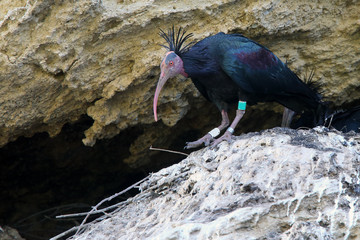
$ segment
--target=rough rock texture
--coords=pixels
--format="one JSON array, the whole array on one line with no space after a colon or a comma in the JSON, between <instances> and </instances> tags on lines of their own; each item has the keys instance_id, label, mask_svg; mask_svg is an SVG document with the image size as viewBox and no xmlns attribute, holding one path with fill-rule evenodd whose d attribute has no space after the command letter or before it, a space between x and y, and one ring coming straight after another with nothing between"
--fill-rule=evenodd
<instances>
[{"instance_id":1,"label":"rough rock texture","mask_svg":"<svg viewBox=\"0 0 360 240\"><path fill-rule=\"evenodd\" d=\"M82 234L72 238L77 240L90 239L244 239L360 239L360 233L360 135L343 135L320 128L308 131L301 130L297 131L275 128L258 133L250 133L234 138L231 143L221 143L218 149L212 150L208 148L192 153L188 158L179 163L155 173L141 186L142 192L133 198L128 200L126 205L121 207L114 216L92 225Z\"/></svg>"},{"instance_id":2,"label":"rough rock texture","mask_svg":"<svg viewBox=\"0 0 360 240\"><path fill-rule=\"evenodd\" d=\"M0 240L24 240L24 238L22 238L16 230L10 227L7 226L3 228L0 227Z\"/></svg>"},{"instance_id":3,"label":"rough rock texture","mask_svg":"<svg viewBox=\"0 0 360 240\"><path fill-rule=\"evenodd\" d=\"M136 1L100 0L63 1L43 0L1 0L0 5L0 146L21 136L30 136L37 132L47 131L52 136L57 135L64 123L71 122L86 114L94 119L93 126L85 132L84 144L92 146L99 139L112 137L130 126L153 123L152 99L159 72L159 62L166 51L157 44L164 42L158 35L159 27L166 29L174 24L185 27L194 34L194 41L220 31L229 32L240 32L271 48L282 60L287 60L293 70L303 74L308 69L316 68L317 81L322 83L326 95L340 105L360 98L360 82L358 78L360 53L360 1L258 1L171 1L149 0ZM173 80L167 84L161 95L158 114L166 126L173 126L188 113L190 108L201 109L203 117L209 113L203 100L189 81ZM171 133L149 127L139 138L130 151L142 151L149 146L142 144L156 138L163 138ZM203 121L213 120L204 117Z\"/></svg>"}]
</instances>

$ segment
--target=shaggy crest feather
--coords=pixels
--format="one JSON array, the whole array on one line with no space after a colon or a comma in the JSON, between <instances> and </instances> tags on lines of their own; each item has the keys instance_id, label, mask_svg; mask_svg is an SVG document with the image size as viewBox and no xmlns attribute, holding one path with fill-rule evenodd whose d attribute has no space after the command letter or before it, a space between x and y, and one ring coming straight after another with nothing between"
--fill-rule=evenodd
<instances>
[{"instance_id":1,"label":"shaggy crest feather","mask_svg":"<svg viewBox=\"0 0 360 240\"><path fill-rule=\"evenodd\" d=\"M310 72L309 77L307 70L306 70L303 82L323 98L323 95L324 93L322 89L322 84L318 82L314 81L315 69L312 69Z\"/></svg>"},{"instance_id":2,"label":"shaggy crest feather","mask_svg":"<svg viewBox=\"0 0 360 240\"><path fill-rule=\"evenodd\" d=\"M168 33L165 33L161 28L159 35L163 38L165 39L169 46L160 44L170 51L174 51L177 55L182 56L180 55L188 51L191 46L192 46L193 42L191 42L183 47L184 42L194 35L191 33L186 35L186 30L184 30L181 26L176 32L174 26L168 30Z\"/></svg>"}]
</instances>

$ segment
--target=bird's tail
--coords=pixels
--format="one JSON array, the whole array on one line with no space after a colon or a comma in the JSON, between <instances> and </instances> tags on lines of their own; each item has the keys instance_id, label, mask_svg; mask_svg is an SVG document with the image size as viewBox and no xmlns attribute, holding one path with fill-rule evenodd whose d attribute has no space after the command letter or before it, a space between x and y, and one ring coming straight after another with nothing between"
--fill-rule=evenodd
<instances>
[{"instance_id":1,"label":"bird's tail","mask_svg":"<svg viewBox=\"0 0 360 240\"><path fill-rule=\"evenodd\" d=\"M328 120L331 115L333 111L330 108L328 102L319 102L316 109L312 109L304 112L300 114L300 115L296 120L291 123L291 128L292 128L296 129L301 127L312 128L317 126L321 126L325 125L327 120Z\"/></svg>"},{"instance_id":2,"label":"bird's tail","mask_svg":"<svg viewBox=\"0 0 360 240\"><path fill-rule=\"evenodd\" d=\"M316 112L318 108L322 105L322 95L320 91L320 85L313 81L314 71L311 71L309 76L305 75L305 77L303 80L300 78L285 65L285 68L280 72L281 76L275 78L287 79L290 81L284 81L286 84L285 88L287 89L287 95L276 98L278 102L298 114L301 114L305 112Z\"/></svg>"},{"instance_id":3,"label":"bird's tail","mask_svg":"<svg viewBox=\"0 0 360 240\"><path fill-rule=\"evenodd\" d=\"M340 131L345 132L351 131L360 132L360 105L349 109L337 109L335 110L329 107L329 106L334 104L331 102L323 102L315 112L306 112L302 114L297 120L292 123L291 128L296 129L300 127L305 127L312 128L318 126L324 126L328 128L334 128Z\"/></svg>"},{"instance_id":4,"label":"bird's tail","mask_svg":"<svg viewBox=\"0 0 360 240\"><path fill-rule=\"evenodd\" d=\"M360 132L360 105L355 107L354 107L347 110L342 109L336 111L327 118L326 123L325 123L328 128L333 127L338 130L344 132L352 131L356 132Z\"/></svg>"},{"instance_id":5,"label":"bird's tail","mask_svg":"<svg viewBox=\"0 0 360 240\"><path fill-rule=\"evenodd\" d=\"M306 92L305 96L302 100L308 104L304 111L300 113L300 117L291 124L291 127L296 129L300 127L305 127L312 128L318 126L324 126L328 128L334 128L340 131L346 132L352 130L356 132L360 132L360 106L355 107L346 110L342 109L336 109L332 107L336 104L330 101L325 101L325 98L323 96L324 92L320 89L322 89L322 85L314 81L313 82L314 73L313 69L307 77L307 73L302 81L307 87L305 88Z\"/></svg>"},{"instance_id":6,"label":"bird's tail","mask_svg":"<svg viewBox=\"0 0 360 240\"><path fill-rule=\"evenodd\" d=\"M324 101L322 87L320 83L314 81L315 70L311 70L309 74L305 73L303 80L299 78L306 86L307 90L307 94L305 95L310 97L305 101L309 102L307 106L311 106L312 107L307 107L304 111L300 113L300 117L295 121L291 125L292 128L307 127L312 128L320 125L324 125L329 116L333 113L330 106L332 102Z\"/></svg>"}]
</instances>

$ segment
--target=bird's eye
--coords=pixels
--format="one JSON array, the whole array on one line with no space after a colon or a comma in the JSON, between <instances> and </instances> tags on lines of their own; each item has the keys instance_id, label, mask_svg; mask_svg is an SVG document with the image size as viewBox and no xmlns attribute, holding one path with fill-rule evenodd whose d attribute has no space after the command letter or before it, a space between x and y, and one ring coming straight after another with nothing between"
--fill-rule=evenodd
<instances>
[{"instance_id":1,"label":"bird's eye","mask_svg":"<svg viewBox=\"0 0 360 240\"><path fill-rule=\"evenodd\" d=\"M170 66L173 66L174 64L173 60L172 62L171 60L169 63Z\"/></svg>"}]
</instances>

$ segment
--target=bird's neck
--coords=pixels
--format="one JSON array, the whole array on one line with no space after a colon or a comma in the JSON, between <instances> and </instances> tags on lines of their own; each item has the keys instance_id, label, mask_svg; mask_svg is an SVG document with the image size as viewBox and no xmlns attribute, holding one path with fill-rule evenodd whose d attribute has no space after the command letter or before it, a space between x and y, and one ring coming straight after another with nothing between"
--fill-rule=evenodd
<instances>
[{"instance_id":1,"label":"bird's neck","mask_svg":"<svg viewBox=\"0 0 360 240\"><path fill-rule=\"evenodd\" d=\"M207 56L199 56L194 54L190 51L186 53L182 56L182 57L184 68L184 72L186 77L196 77L208 75L213 73L213 71L217 70L216 62L212 59L207 58Z\"/></svg>"},{"instance_id":2,"label":"bird's neck","mask_svg":"<svg viewBox=\"0 0 360 240\"><path fill-rule=\"evenodd\" d=\"M180 74L185 77L188 78L189 77L187 73L186 73L184 68L182 68Z\"/></svg>"},{"instance_id":3,"label":"bird's neck","mask_svg":"<svg viewBox=\"0 0 360 240\"><path fill-rule=\"evenodd\" d=\"M190 77L194 75L194 73L196 73L201 71L201 66L199 66L199 63L198 59L194 58L190 53L187 53L182 56L183 64L183 73L180 74L184 75L182 76L189 77L190 74Z\"/></svg>"},{"instance_id":4,"label":"bird's neck","mask_svg":"<svg viewBox=\"0 0 360 240\"><path fill-rule=\"evenodd\" d=\"M177 74L180 74L185 77L188 78L189 76L187 72L185 72L183 59L181 57L177 56L178 61L176 66L176 70Z\"/></svg>"}]
</instances>

